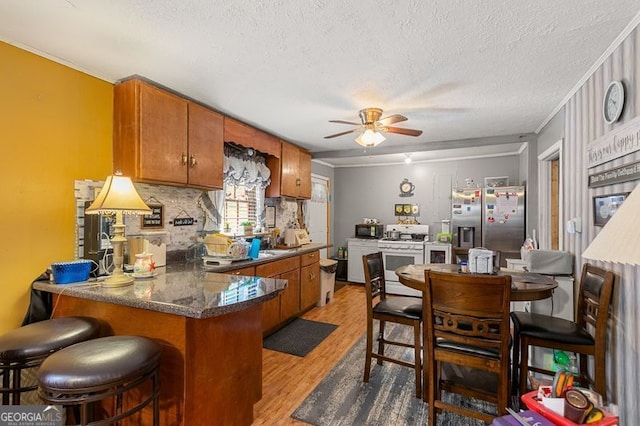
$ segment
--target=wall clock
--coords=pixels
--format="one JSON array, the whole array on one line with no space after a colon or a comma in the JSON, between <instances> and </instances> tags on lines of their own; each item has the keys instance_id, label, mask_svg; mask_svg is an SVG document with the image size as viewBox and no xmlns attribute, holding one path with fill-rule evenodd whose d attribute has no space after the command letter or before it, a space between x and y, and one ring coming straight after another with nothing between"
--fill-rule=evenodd
<instances>
[{"instance_id":1,"label":"wall clock","mask_svg":"<svg viewBox=\"0 0 640 426\"><path fill-rule=\"evenodd\" d=\"M603 100L603 116L606 123L611 124L618 120L622 112L624 105L624 87L620 81L612 81L606 89Z\"/></svg>"}]
</instances>

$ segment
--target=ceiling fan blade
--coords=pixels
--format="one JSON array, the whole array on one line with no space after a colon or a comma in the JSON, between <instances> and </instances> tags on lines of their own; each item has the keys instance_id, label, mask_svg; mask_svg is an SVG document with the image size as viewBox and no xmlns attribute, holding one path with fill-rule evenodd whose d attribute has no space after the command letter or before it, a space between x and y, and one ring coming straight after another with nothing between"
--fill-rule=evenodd
<instances>
[{"instance_id":1,"label":"ceiling fan blade","mask_svg":"<svg viewBox=\"0 0 640 426\"><path fill-rule=\"evenodd\" d=\"M384 131L391 133L413 136L418 136L422 134L422 130L409 129L397 127L384 127L383 130Z\"/></svg>"},{"instance_id":2,"label":"ceiling fan blade","mask_svg":"<svg viewBox=\"0 0 640 426\"><path fill-rule=\"evenodd\" d=\"M399 114L395 114L381 119L376 122L380 125L385 126L396 123L409 120L406 117Z\"/></svg>"},{"instance_id":3,"label":"ceiling fan blade","mask_svg":"<svg viewBox=\"0 0 640 426\"><path fill-rule=\"evenodd\" d=\"M326 139L332 138L344 135L355 132L360 130L360 128L356 128L351 130L350 130L334 134L327 136L323 137Z\"/></svg>"},{"instance_id":4,"label":"ceiling fan blade","mask_svg":"<svg viewBox=\"0 0 640 426\"><path fill-rule=\"evenodd\" d=\"M360 126L362 124L360 123L352 122L340 120L330 120L328 121L334 123L347 124L352 125L356 125Z\"/></svg>"}]
</instances>

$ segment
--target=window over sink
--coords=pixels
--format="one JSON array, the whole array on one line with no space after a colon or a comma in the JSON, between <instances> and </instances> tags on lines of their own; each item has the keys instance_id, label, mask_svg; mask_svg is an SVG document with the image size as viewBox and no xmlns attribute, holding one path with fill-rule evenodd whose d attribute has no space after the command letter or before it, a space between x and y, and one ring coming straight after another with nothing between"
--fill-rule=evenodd
<instances>
[{"instance_id":1,"label":"window over sink","mask_svg":"<svg viewBox=\"0 0 640 426\"><path fill-rule=\"evenodd\" d=\"M229 184L225 185L225 192L224 213L223 218L226 231L227 225L230 229L230 232L237 234L242 234L243 230L240 225L244 222L250 222L255 224L257 219L256 211L257 203L256 188L252 189L247 188L243 182L238 184Z\"/></svg>"}]
</instances>

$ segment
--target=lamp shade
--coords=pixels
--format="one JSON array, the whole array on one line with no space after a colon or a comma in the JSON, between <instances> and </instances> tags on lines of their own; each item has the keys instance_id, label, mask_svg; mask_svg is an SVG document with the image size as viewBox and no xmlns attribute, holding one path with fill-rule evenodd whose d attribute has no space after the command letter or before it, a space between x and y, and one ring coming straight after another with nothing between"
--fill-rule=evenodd
<instances>
[{"instance_id":1,"label":"lamp shade","mask_svg":"<svg viewBox=\"0 0 640 426\"><path fill-rule=\"evenodd\" d=\"M132 214L143 215L152 213L150 208L146 205L137 192L130 178L115 174L107 177L105 183L98 196L90 206L84 211L89 214L97 214L104 213L111 214L119 211L124 214Z\"/></svg>"},{"instance_id":2,"label":"lamp shade","mask_svg":"<svg viewBox=\"0 0 640 426\"><path fill-rule=\"evenodd\" d=\"M377 145L386 139L381 133L375 130L367 129L359 135L355 140L359 144L365 147L372 147Z\"/></svg>"},{"instance_id":3,"label":"lamp shade","mask_svg":"<svg viewBox=\"0 0 640 426\"><path fill-rule=\"evenodd\" d=\"M640 185L638 185L609 220L587 248L581 255L585 259L632 265L640 265L640 224Z\"/></svg>"}]
</instances>

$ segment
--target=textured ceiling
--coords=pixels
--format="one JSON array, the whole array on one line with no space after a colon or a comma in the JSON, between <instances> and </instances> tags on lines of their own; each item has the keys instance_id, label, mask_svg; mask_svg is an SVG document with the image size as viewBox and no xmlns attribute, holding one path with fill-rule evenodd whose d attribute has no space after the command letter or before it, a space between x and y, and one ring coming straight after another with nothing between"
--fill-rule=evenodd
<instances>
[{"instance_id":1,"label":"textured ceiling","mask_svg":"<svg viewBox=\"0 0 640 426\"><path fill-rule=\"evenodd\" d=\"M494 136L531 134L541 126L628 25L637 20L640 0L538 0L530 2L509 0L397 0L393 1L331 0L37 0L1 0L0 5L0 40L33 51L111 82L135 74L149 78L234 117L311 150L317 158L337 164L373 163L377 152L384 163L398 160L391 152L435 151L440 159L453 153L445 141L467 140L480 153L480 145L492 145ZM392 135L378 147L364 151L353 141L355 134L324 140L327 135L351 129L347 125L327 122L332 119L359 121L357 111L366 107L381 107L385 116L398 113L410 118L397 126L424 130L420 137ZM503 148L511 153L519 147L510 143ZM503 143L518 141L503 137ZM421 155L433 158L434 152Z\"/></svg>"}]
</instances>

